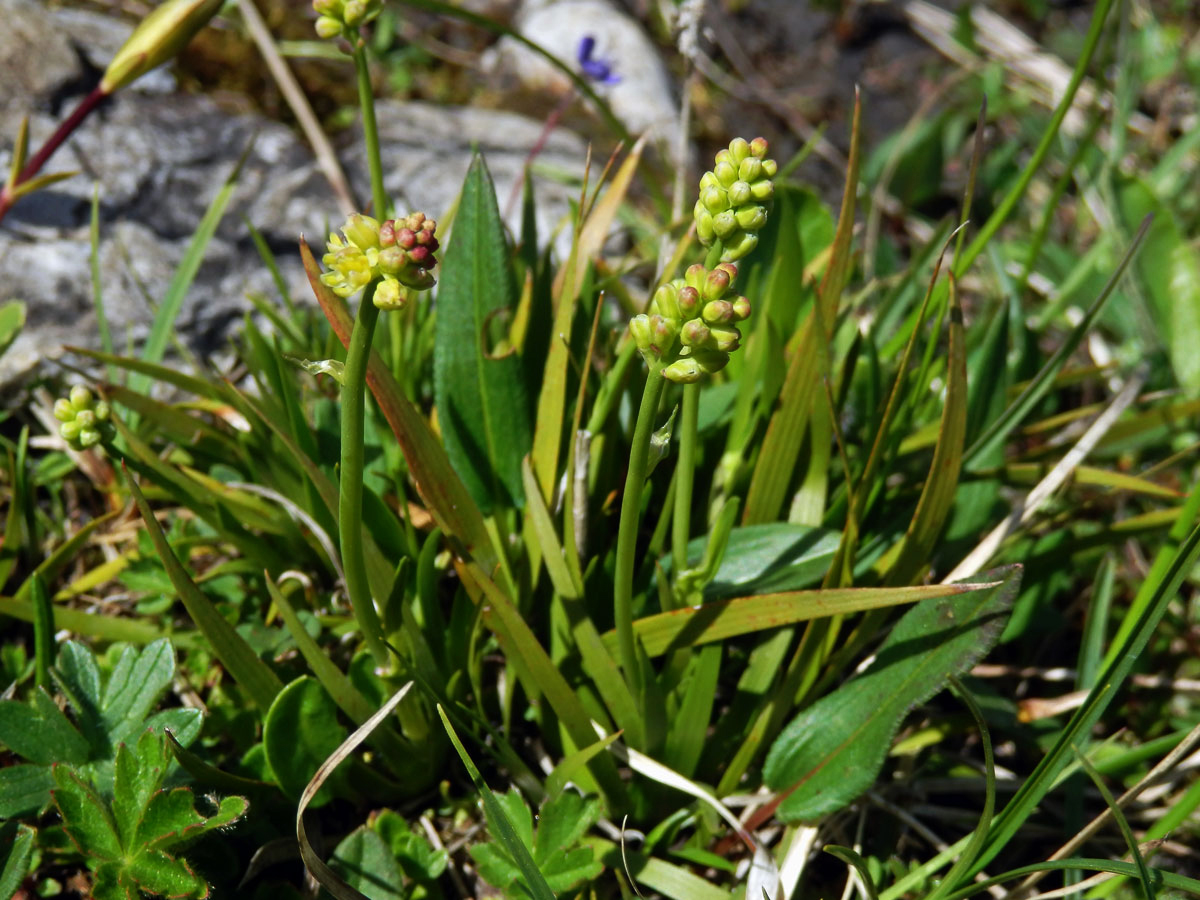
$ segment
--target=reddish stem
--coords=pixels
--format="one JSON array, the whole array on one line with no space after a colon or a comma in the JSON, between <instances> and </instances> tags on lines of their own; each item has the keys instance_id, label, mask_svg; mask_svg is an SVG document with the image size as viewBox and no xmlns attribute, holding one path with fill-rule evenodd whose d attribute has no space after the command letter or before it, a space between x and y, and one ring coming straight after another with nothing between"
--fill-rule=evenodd
<instances>
[{"instance_id":1,"label":"reddish stem","mask_svg":"<svg viewBox=\"0 0 1200 900\"><path fill-rule=\"evenodd\" d=\"M27 163L18 175L13 184L4 186L0 191L0 221L16 201L15 189L37 175L51 156L92 111L109 95L98 84L79 104L70 115L61 124L41 148Z\"/></svg>"}]
</instances>

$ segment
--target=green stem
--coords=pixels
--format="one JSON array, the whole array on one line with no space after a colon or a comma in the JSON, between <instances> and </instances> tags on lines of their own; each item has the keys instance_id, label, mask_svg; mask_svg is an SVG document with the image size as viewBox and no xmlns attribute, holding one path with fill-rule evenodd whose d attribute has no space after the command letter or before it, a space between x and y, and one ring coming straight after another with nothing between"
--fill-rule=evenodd
<instances>
[{"instance_id":1,"label":"green stem","mask_svg":"<svg viewBox=\"0 0 1200 900\"><path fill-rule=\"evenodd\" d=\"M363 548L362 495L363 490L365 383L373 336L379 312L373 302L374 282L363 293L348 348L341 399L341 453L339 473L339 525L340 549L348 596L360 629L376 663L383 666L387 661L387 651L382 638L382 630L369 588Z\"/></svg>"},{"instance_id":2,"label":"green stem","mask_svg":"<svg viewBox=\"0 0 1200 900\"><path fill-rule=\"evenodd\" d=\"M618 532L614 592L614 620L617 633L620 662L635 698L640 704L642 679L633 633L632 603L633 581L641 497L646 475L650 442L659 403L665 382L662 365L654 365L649 371L637 417L628 464L627 475L623 493Z\"/></svg>"},{"instance_id":3,"label":"green stem","mask_svg":"<svg viewBox=\"0 0 1200 900\"><path fill-rule=\"evenodd\" d=\"M686 384L683 390L681 417L679 425L679 454L672 529L672 551L673 569L676 581L688 566L687 547L690 536L689 532L696 457L699 396L699 384Z\"/></svg>"},{"instance_id":4,"label":"green stem","mask_svg":"<svg viewBox=\"0 0 1200 900\"><path fill-rule=\"evenodd\" d=\"M387 196L384 188L379 138L374 105L374 100L365 48L361 39L352 53L356 69L360 105L362 110L364 138L371 184L373 215L381 221L388 216L388 205Z\"/></svg>"}]
</instances>

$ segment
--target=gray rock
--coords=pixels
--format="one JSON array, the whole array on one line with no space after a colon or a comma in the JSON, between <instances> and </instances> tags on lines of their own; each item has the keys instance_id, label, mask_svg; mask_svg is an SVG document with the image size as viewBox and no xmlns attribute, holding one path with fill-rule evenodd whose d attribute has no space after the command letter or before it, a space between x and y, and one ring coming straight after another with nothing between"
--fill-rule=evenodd
<instances>
[{"instance_id":1,"label":"gray rock","mask_svg":"<svg viewBox=\"0 0 1200 900\"><path fill-rule=\"evenodd\" d=\"M99 184L101 209L100 281L106 312L118 347L144 339L153 320L152 305L160 302L205 210L246 153L230 204L180 313L177 330L183 341L202 357L226 346L233 326L249 307L247 293L276 297L276 289L251 240L244 219L260 230L276 255L296 300L312 298L299 263L296 239L303 232L319 256L328 227L340 220L332 192L315 166L308 148L288 128L257 116L228 114L206 97L162 93L124 90L88 119L48 165L46 171L80 170L82 174L19 201L0 226L0 301L24 299L29 311L27 328L0 359L0 386L60 354L63 343L99 347L91 288L88 227L93 184ZM454 203L474 145L486 154L503 208L543 125L511 113L381 102L378 109L387 186L400 210L421 209L439 218ZM20 76L0 82L0 104L9 110L30 111L33 148L58 124L43 110L48 96L79 75L80 64L53 18L31 15L27 0L0 0L0 16L25 31L20 46L1 44ZM586 148L581 139L560 129L549 140L538 165L581 175ZM566 213L574 191L551 179L538 179L540 232L548 236ZM361 135L350 133L345 140L342 159L360 197L369 196ZM0 167L7 168L14 128L0 134ZM521 213L517 202L508 220L515 226ZM95 56L110 52L111 37ZM74 37L84 39L89 29L79 28Z\"/></svg>"}]
</instances>

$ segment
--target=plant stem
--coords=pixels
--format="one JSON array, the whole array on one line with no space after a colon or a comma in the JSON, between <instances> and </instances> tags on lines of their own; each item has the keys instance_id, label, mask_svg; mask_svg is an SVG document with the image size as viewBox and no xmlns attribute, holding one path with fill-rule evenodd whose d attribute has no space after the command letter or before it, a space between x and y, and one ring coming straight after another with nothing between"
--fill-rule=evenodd
<instances>
[{"instance_id":1,"label":"plant stem","mask_svg":"<svg viewBox=\"0 0 1200 900\"><path fill-rule=\"evenodd\" d=\"M348 346L341 397L341 455L339 471L339 505L338 516L340 547L347 591L358 625L377 665L385 665L388 659L381 626L368 583L362 540L362 506L364 447L365 389L366 374L379 312L373 301L376 284L372 283L364 290ZM380 218L386 215L387 199L384 191L374 101L364 45L361 38L352 55L355 63L372 191L373 213Z\"/></svg>"},{"instance_id":2,"label":"plant stem","mask_svg":"<svg viewBox=\"0 0 1200 900\"><path fill-rule=\"evenodd\" d=\"M632 604L633 582L641 497L646 475L650 442L659 403L665 382L662 365L652 365L648 374L635 426L622 500L618 532L614 592L614 618L618 639L620 663L637 702L641 702L641 675L633 633Z\"/></svg>"},{"instance_id":3,"label":"plant stem","mask_svg":"<svg viewBox=\"0 0 1200 900\"><path fill-rule=\"evenodd\" d=\"M0 220L2 220L16 200L15 189L37 175L51 156L92 111L110 95L97 86L83 99L66 120L64 120L37 153L27 162L11 185L5 185L0 191Z\"/></svg>"},{"instance_id":4,"label":"plant stem","mask_svg":"<svg viewBox=\"0 0 1200 900\"><path fill-rule=\"evenodd\" d=\"M682 408L679 426L679 456L677 468L672 529L672 550L673 570L676 580L687 567L687 547L690 536L689 532L697 445L699 384L686 384L683 390Z\"/></svg>"},{"instance_id":5,"label":"plant stem","mask_svg":"<svg viewBox=\"0 0 1200 900\"><path fill-rule=\"evenodd\" d=\"M348 596L360 629L377 664L382 665L387 661L387 652L382 639L382 630L369 588L362 542L362 505L364 448L363 444L366 371L379 310L373 303L374 283L364 291L349 343L341 399L341 452L339 472L339 526L340 548Z\"/></svg>"},{"instance_id":6,"label":"plant stem","mask_svg":"<svg viewBox=\"0 0 1200 900\"><path fill-rule=\"evenodd\" d=\"M387 217L389 211L387 197L384 187L379 138L374 106L374 100L364 42L360 39L354 50L353 55L356 71L360 105L362 110L364 137L371 183L372 203L372 214L381 221Z\"/></svg>"}]
</instances>

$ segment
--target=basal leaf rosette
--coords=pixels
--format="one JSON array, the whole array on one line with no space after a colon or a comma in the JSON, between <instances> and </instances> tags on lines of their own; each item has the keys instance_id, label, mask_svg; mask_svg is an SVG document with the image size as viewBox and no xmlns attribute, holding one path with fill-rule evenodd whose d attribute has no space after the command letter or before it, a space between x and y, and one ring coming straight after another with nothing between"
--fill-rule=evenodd
<instances>
[{"instance_id":1,"label":"basal leaf rosette","mask_svg":"<svg viewBox=\"0 0 1200 900\"><path fill-rule=\"evenodd\" d=\"M750 300L731 291L738 271L733 263L720 263L711 271L699 264L689 267L684 277L665 284L657 290L647 313L631 319L630 329L640 351L649 365L662 367L664 377L678 383L695 383L703 375L717 372L728 363L729 355L740 346L741 333L736 324L750 317Z\"/></svg>"},{"instance_id":2,"label":"basal leaf rosette","mask_svg":"<svg viewBox=\"0 0 1200 900\"><path fill-rule=\"evenodd\" d=\"M736 262L754 249L758 241L757 233L765 226L774 189L772 179L777 171L776 161L766 158L768 143L760 137L748 142L742 138L736 138L716 155L714 168L701 176L699 197L693 211L698 238L703 246L711 248L718 239L722 244L721 262Z\"/></svg>"},{"instance_id":3,"label":"basal leaf rosette","mask_svg":"<svg viewBox=\"0 0 1200 900\"><path fill-rule=\"evenodd\" d=\"M362 214L351 214L341 231L330 235L323 261L329 269L320 279L339 296L346 299L376 282L372 299L376 307L385 310L399 310L407 303L406 287L419 291L431 289L436 283L431 271L437 262L435 254L439 246L436 236L436 222L419 211L401 219L390 219L383 222Z\"/></svg>"}]
</instances>

